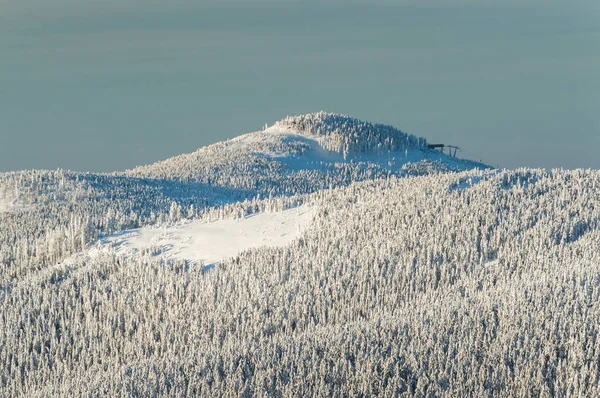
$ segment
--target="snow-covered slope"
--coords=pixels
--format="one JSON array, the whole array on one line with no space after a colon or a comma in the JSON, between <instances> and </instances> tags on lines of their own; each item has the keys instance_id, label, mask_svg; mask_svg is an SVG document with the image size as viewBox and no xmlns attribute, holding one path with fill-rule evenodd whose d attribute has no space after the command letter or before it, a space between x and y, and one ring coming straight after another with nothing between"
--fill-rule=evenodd
<instances>
[{"instance_id":1,"label":"snow-covered slope","mask_svg":"<svg viewBox=\"0 0 600 398\"><path fill-rule=\"evenodd\" d=\"M297 171L304 170L315 170L326 171L335 164L348 163L362 163L376 166L384 170L399 172L404 169L407 163L430 162L438 162L453 170L458 171L469 169L473 167L472 163L440 153L420 146L412 147L407 147L402 150L385 149L383 146L372 151L355 151L333 150L327 149L330 139L296 130L291 126L277 124L260 131L244 135L230 141L229 150L234 151L238 148L251 149L255 155L280 162L285 170Z\"/></svg>"},{"instance_id":2,"label":"snow-covered slope","mask_svg":"<svg viewBox=\"0 0 600 398\"><path fill-rule=\"evenodd\" d=\"M3 194L0 206L1 221L0 242L9 242L0 246L0 259L12 265L12 273L30 272L18 269L22 266L28 270L36 268L38 262L55 262L78 251L101 236L149 225L160 225L186 218L195 218L217 207L265 198L288 198L352 184L358 181L431 174L472 169L484 169L485 165L454 158L426 148L427 141L386 125L369 123L343 115L320 112L286 118L265 129L202 148L196 151L122 173L105 174L34 170L0 174L0 189L12 195ZM34 248L29 251L23 250L24 246ZM32 255L37 259L32 263L29 259Z\"/></svg>"},{"instance_id":3,"label":"snow-covered slope","mask_svg":"<svg viewBox=\"0 0 600 398\"><path fill-rule=\"evenodd\" d=\"M17 210L25 210L29 208L29 207L20 202L15 194L14 190L10 190L5 188L0 187L0 213L12 211Z\"/></svg>"},{"instance_id":4,"label":"snow-covered slope","mask_svg":"<svg viewBox=\"0 0 600 398\"><path fill-rule=\"evenodd\" d=\"M563 207L565 182L588 196L596 194L595 175L495 173L483 170L487 166L428 150L427 141L386 125L364 122L347 116L321 112L285 118L269 127L154 164L111 174L34 170L0 174L0 392L0 396L298 396L397 395L418 388L439 395L449 391L460 395L462 383L447 378L460 372L481 374L500 357L470 365L469 346L491 347L488 339L497 329L472 335L472 325L480 320L491 325L488 315L465 315L452 329L464 334L468 345L449 344L446 325L456 318L449 311L471 308L463 293L476 294L474 287L494 277L487 271L503 270L506 287L517 281L511 272L531 259L515 253L542 246L555 255L553 263L559 270L569 254L590 262L597 258L564 247L575 240L587 247L596 242L588 231L597 229L597 215L581 216L592 205L581 197ZM540 355L535 347L526 346L516 360ZM430 342L429 334L445 340L450 352ZM492 201L504 202L503 217L499 217ZM533 190L547 190L548 197L539 202ZM529 184L527 192L511 188L516 182ZM501 301L508 298L502 291L487 290ZM518 303L525 320L532 309ZM542 206L549 213L527 217ZM450 310L439 303L454 296ZM204 272L218 261L220 269ZM518 375L518 383L531 377Z\"/></svg>"},{"instance_id":5,"label":"snow-covered slope","mask_svg":"<svg viewBox=\"0 0 600 398\"><path fill-rule=\"evenodd\" d=\"M476 168L487 168L483 164L456 158L428 149L426 140L403 132L391 126L369 123L344 115L321 112L286 118L263 130L247 134L151 165L139 167L126 173L127 176L176 179L204 182L221 186L245 189L256 189L269 194L278 194L292 190L305 192L331 186L343 186L350 182L395 174L400 175L427 174L432 172L461 171Z\"/></svg>"},{"instance_id":6,"label":"snow-covered slope","mask_svg":"<svg viewBox=\"0 0 600 398\"><path fill-rule=\"evenodd\" d=\"M172 255L126 255L120 248L52 264L43 255L46 242L51 254L80 237L76 222L69 223L62 241L54 236L47 242L23 239L19 228L25 216L1 215L0 229L8 231L0 243L0 348L0 397L93 396L410 396L427 397L600 396L600 171L522 169L514 171L472 171L360 182L303 196L315 214L300 237L282 247L260 246L222 260L219 267L208 272ZM167 229L182 252L188 235L210 238L223 248L219 230L261 231L251 223L285 215L272 210L291 198L281 197L220 206L204 218L216 223L183 222ZM124 237L122 242L142 248L153 239L153 230L141 228L137 236ZM47 219L26 218L30 237ZM16 247L15 258L1 257L7 244ZM58 213L60 222L71 222L68 214ZM180 210L173 205L170 212L176 217ZM258 216L244 219L250 209ZM282 209L297 205L286 202ZM240 221L224 222L234 216Z\"/></svg>"},{"instance_id":7,"label":"snow-covered slope","mask_svg":"<svg viewBox=\"0 0 600 398\"><path fill-rule=\"evenodd\" d=\"M301 234L314 215L314 209L303 206L277 212L263 212L240 219L208 222L202 221L187 221L174 225L159 227L147 227L125 231L102 238L90 251L90 255L94 257L100 254L113 252L119 255L131 256L141 252L148 252L159 257L183 260L193 264L209 267L224 259L234 256L248 249L263 247L275 247L287 245Z\"/></svg>"},{"instance_id":8,"label":"snow-covered slope","mask_svg":"<svg viewBox=\"0 0 600 398\"><path fill-rule=\"evenodd\" d=\"M363 122L341 115L318 113L284 119L271 127L129 172L108 175L57 171L32 171L0 174L1 206L0 227L0 396L432 396L600 396L600 172L589 170L481 170L482 165L445 156L426 148L426 141L387 126ZM205 270L218 261L219 269Z\"/></svg>"}]
</instances>

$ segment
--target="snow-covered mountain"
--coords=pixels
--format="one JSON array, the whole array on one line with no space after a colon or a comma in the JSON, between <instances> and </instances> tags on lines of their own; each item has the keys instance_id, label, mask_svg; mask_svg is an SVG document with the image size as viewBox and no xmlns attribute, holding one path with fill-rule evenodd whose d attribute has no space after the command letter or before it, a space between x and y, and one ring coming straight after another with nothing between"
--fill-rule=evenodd
<instances>
[{"instance_id":1,"label":"snow-covered mountain","mask_svg":"<svg viewBox=\"0 0 600 398\"><path fill-rule=\"evenodd\" d=\"M150 165L138 167L132 170L107 174L35 170L0 174L0 211L52 202L79 202L86 197L108 198L112 201L128 196L144 195L145 205L158 199L160 208L165 198L203 206L252 198L269 196L303 194L322 189L347 185L353 182L391 176L406 176L490 168L484 164L450 156L428 148L426 139L413 136L390 126L365 122L346 115L319 112L284 119L263 130L246 134Z\"/></svg>"},{"instance_id":2,"label":"snow-covered mountain","mask_svg":"<svg viewBox=\"0 0 600 398\"><path fill-rule=\"evenodd\" d=\"M428 148L426 139L407 134L391 126L369 123L343 115L321 112L293 117L288 117L262 130L202 148L194 152L128 171L109 174L35 170L0 174L0 213L7 228L0 228L0 238L9 243L0 248L0 259L11 265L12 273L21 266L37 269L39 262L58 261L100 238L126 230L152 225L161 225L185 218L201 218L218 207L254 207L243 205L244 201L256 202L263 198L279 198L286 203L297 204L300 196L326 189L347 186L358 181L462 171L472 169L487 169L486 165L453 157ZM32 255L37 259L33 263L28 260Z\"/></svg>"},{"instance_id":3,"label":"snow-covered mountain","mask_svg":"<svg viewBox=\"0 0 600 398\"><path fill-rule=\"evenodd\" d=\"M0 396L492 396L600 396L600 172L592 170L496 170L429 149L426 141L393 128L324 112L285 119L261 130L157 163L124 172L104 174L35 170L0 174Z\"/></svg>"},{"instance_id":4,"label":"snow-covered mountain","mask_svg":"<svg viewBox=\"0 0 600 398\"><path fill-rule=\"evenodd\" d=\"M136 168L126 173L127 176L192 181L233 188L256 190L264 194L305 193L329 187L346 185L351 182L387 176L391 174L402 175L428 174L436 172L461 171L489 166L467 160L453 157L428 148L426 139L407 134L391 126L369 123L343 115L320 112L294 117L288 117L262 130L202 148L192 153L182 155L150 165Z\"/></svg>"}]
</instances>

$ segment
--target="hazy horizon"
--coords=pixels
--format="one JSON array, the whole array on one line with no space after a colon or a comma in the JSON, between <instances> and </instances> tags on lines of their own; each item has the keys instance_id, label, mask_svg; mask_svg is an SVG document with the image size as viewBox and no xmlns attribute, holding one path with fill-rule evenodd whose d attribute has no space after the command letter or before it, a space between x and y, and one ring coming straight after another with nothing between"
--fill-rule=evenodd
<instances>
[{"instance_id":1,"label":"hazy horizon","mask_svg":"<svg viewBox=\"0 0 600 398\"><path fill-rule=\"evenodd\" d=\"M113 171L151 163L254 130L290 115L320 111L345 113L367 121L389 124L433 142L451 143L464 149L460 156L500 167L600 168L600 76L600 4L585 0L570 2L528 0L497 3L461 0L457 2L376 1L370 3L339 1L296 1L218 2L179 0L168 2L132 0L125 4L116 1L60 0L53 2L0 0L0 163L0 171L61 168L85 171Z\"/></svg>"}]
</instances>

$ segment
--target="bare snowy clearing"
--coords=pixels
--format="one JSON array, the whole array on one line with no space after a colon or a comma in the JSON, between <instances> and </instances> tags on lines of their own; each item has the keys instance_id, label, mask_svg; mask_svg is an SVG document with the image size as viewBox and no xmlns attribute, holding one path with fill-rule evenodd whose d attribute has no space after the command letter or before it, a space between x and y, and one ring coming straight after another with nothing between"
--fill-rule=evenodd
<instances>
[{"instance_id":1,"label":"bare snowy clearing","mask_svg":"<svg viewBox=\"0 0 600 398\"><path fill-rule=\"evenodd\" d=\"M114 250L119 254L129 255L137 253L145 249L149 249L157 255L175 259L186 260L196 264L202 264L209 266L249 249L267 246L284 246L299 237L312 219L314 214L314 208L306 206L300 206L285 211L273 213L261 213L237 220L221 220L213 222L188 221L174 226L158 228L147 227L126 231L103 238L98 243L91 251L89 255L96 256L101 253Z\"/></svg>"}]
</instances>

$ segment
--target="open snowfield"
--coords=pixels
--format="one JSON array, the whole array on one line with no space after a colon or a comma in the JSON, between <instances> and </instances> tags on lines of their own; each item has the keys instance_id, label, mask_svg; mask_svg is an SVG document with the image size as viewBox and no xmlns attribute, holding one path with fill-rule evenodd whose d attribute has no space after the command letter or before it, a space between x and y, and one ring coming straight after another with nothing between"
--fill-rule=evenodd
<instances>
[{"instance_id":1,"label":"open snowfield","mask_svg":"<svg viewBox=\"0 0 600 398\"><path fill-rule=\"evenodd\" d=\"M144 249L152 249L155 254L169 258L187 260L196 264L213 265L226 258L231 257L245 250L266 246L284 246L299 237L312 219L314 212L313 208L306 206L301 206L280 212L272 213L261 213L237 220L221 220L209 223L197 221L188 221L174 226L159 228L148 227L125 231L101 239L91 251L92 256L115 247L117 253L126 255L137 253Z\"/></svg>"}]
</instances>

